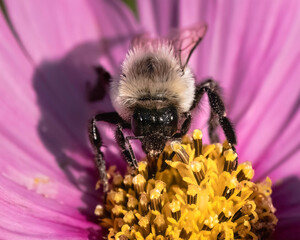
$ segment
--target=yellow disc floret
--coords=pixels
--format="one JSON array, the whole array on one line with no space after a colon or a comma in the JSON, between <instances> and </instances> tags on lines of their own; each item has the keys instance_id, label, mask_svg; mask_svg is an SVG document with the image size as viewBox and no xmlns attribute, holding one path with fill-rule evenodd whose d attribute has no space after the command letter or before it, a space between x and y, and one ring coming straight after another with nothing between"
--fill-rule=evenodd
<instances>
[{"instance_id":1,"label":"yellow disc floret","mask_svg":"<svg viewBox=\"0 0 300 240\"><path fill-rule=\"evenodd\" d=\"M147 176L153 176L153 169L149 169L149 164L145 161L140 162L138 170L122 177L117 172L111 183L104 207L97 206L95 213L101 220L101 225L109 229L108 239L131 239L146 240L157 239L161 240L174 239L229 239L268 239L274 230L277 220L274 214L275 210L271 200L271 181L268 177L264 182L256 183L251 181L254 175L254 171L249 161L238 165L238 157L236 153L227 142L208 145L202 145L202 134L201 130L195 130L192 136L183 138L184 144L177 141L171 142L171 146L166 146L165 150L158 160L154 179ZM161 171L163 165L165 170Z\"/></svg>"}]
</instances>

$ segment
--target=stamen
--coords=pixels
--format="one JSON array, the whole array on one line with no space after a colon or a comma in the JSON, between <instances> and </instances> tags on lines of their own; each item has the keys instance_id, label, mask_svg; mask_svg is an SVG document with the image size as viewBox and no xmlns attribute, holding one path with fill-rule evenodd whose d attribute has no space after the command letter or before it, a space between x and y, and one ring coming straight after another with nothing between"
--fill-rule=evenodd
<instances>
[{"instance_id":1,"label":"stamen","mask_svg":"<svg viewBox=\"0 0 300 240\"><path fill-rule=\"evenodd\" d=\"M195 131L194 129L193 135L193 139L195 151L195 158L200 156L202 153L202 135L203 137L202 131L196 129Z\"/></svg>"},{"instance_id":2,"label":"stamen","mask_svg":"<svg viewBox=\"0 0 300 240\"><path fill-rule=\"evenodd\" d=\"M130 225L134 224L136 218L135 217L132 211L128 211L130 212L127 212L123 218L124 222Z\"/></svg>"},{"instance_id":3,"label":"stamen","mask_svg":"<svg viewBox=\"0 0 300 240\"><path fill-rule=\"evenodd\" d=\"M203 230L211 230L213 227L219 223L218 215L216 213L215 215L211 215L204 221L204 225L202 229Z\"/></svg>"},{"instance_id":4,"label":"stamen","mask_svg":"<svg viewBox=\"0 0 300 240\"><path fill-rule=\"evenodd\" d=\"M141 161L139 164L138 168L138 172L146 179L148 178L148 171L147 166L148 168L148 163L144 161Z\"/></svg>"},{"instance_id":5,"label":"stamen","mask_svg":"<svg viewBox=\"0 0 300 240\"><path fill-rule=\"evenodd\" d=\"M132 210L136 208L138 204L138 201L134 196L128 195L128 199L127 204L128 209Z\"/></svg>"},{"instance_id":6,"label":"stamen","mask_svg":"<svg viewBox=\"0 0 300 240\"><path fill-rule=\"evenodd\" d=\"M141 217L141 218L138 223L139 225L142 229L143 235L145 236L149 235L150 231L150 222L148 217Z\"/></svg>"},{"instance_id":7,"label":"stamen","mask_svg":"<svg viewBox=\"0 0 300 240\"><path fill-rule=\"evenodd\" d=\"M154 189L150 191L150 197L151 209L155 211L159 211L160 213L161 209L161 191L158 189Z\"/></svg>"},{"instance_id":8,"label":"stamen","mask_svg":"<svg viewBox=\"0 0 300 240\"><path fill-rule=\"evenodd\" d=\"M251 163L247 162L240 164L237 169L238 174L237 175L236 177L238 180L240 182L244 180L249 180L253 178L254 174L254 170L252 168Z\"/></svg>"},{"instance_id":9,"label":"stamen","mask_svg":"<svg viewBox=\"0 0 300 240\"><path fill-rule=\"evenodd\" d=\"M224 154L225 160L223 171L226 171L231 173L233 169L235 161L237 157L237 154L231 149L224 151L223 156Z\"/></svg>"},{"instance_id":10,"label":"stamen","mask_svg":"<svg viewBox=\"0 0 300 240\"><path fill-rule=\"evenodd\" d=\"M230 219L230 217L226 217L224 213L225 212L221 212L218 216L218 219L220 223L223 222L228 221L226 220Z\"/></svg>"},{"instance_id":11,"label":"stamen","mask_svg":"<svg viewBox=\"0 0 300 240\"><path fill-rule=\"evenodd\" d=\"M116 174L115 176L114 174L113 181L113 185L116 187L121 187L123 182L123 178L121 174Z\"/></svg>"},{"instance_id":12,"label":"stamen","mask_svg":"<svg viewBox=\"0 0 300 240\"><path fill-rule=\"evenodd\" d=\"M184 239L185 240L191 239L190 238L192 234L192 232L188 232L183 228L180 233L180 238Z\"/></svg>"},{"instance_id":13,"label":"stamen","mask_svg":"<svg viewBox=\"0 0 300 240\"><path fill-rule=\"evenodd\" d=\"M125 175L123 182L125 186L125 189L128 190L132 185L133 177L130 175Z\"/></svg>"},{"instance_id":14,"label":"stamen","mask_svg":"<svg viewBox=\"0 0 300 240\"><path fill-rule=\"evenodd\" d=\"M223 196L227 199L229 199L233 194L235 190L237 185L238 185L238 182L236 178L232 177L226 184L227 184L225 187L225 188L222 195Z\"/></svg>"},{"instance_id":15,"label":"stamen","mask_svg":"<svg viewBox=\"0 0 300 240\"><path fill-rule=\"evenodd\" d=\"M199 186L201 182L205 177L205 174L203 170L203 163L196 161L192 161L190 165L193 172L195 178L198 184Z\"/></svg>"},{"instance_id":16,"label":"stamen","mask_svg":"<svg viewBox=\"0 0 300 240\"><path fill-rule=\"evenodd\" d=\"M140 197L139 206L139 211L143 216L147 214L146 213L148 212L148 207L149 201L146 193L141 193Z\"/></svg>"},{"instance_id":17,"label":"stamen","mask_svg":"<svg viewBox=\"0 0 300 240\"><path fill-rule=\"evenodd\" d=\"M189 156L185 150L181 145L180 142L176 141L173 141L171 144L172 149L176 152L176 154L181 161L186 164L189 162Z\"/></svg>"},{"instance_id":18,"label":"stamen","mask_svg":"<svg viewBox=\"0 0 300 240\"><path fill-rule=\"evenodd\" d=\"M202 131L194 130L193 138L186 136L183 140L183 144L175 141L166 147L162 155L153 166L144 161L140 162L138 169L126 174L123 180L115 168L110 168L109 173L111 186L106 198L105 207L97 206L94 213L99 217L101 226L109 228L108 240L119 239L153 239L160 240L183 239L267 239L274 231L277 221L271 199L271 181L268 177L263 183L250 182L254 174L251 164L247 162L237 165L237 154L228 142L206 145L202 145Z\"/></svg>"},{"instance_id":19,"label":"stamen","mask_svg":"<svg viewBox=\"0 0 300 240\"><path fill-rule=\"evenodd\" d=\"M121 189L117 190L119 191L111 191L108 195L108 200L110 200L117 204L123 204L125 201L125 195L123 190Z\"/></svg>"},{"instance_id":20,"label":"stamen","mask_svg":"<svg viewBox=\"0 0 300 240\"><path fill-rule=\"evenodd\" d=\"M112 208L112 212L115 217L121 217L123 214L123 206L121 205L116 205Z\"/></svg>"},{"instance_id":21,"label":"stamen","mask_svg":"<svg viewBox=\"0 0 300 240\"><path fill-rule=\"evenodd\" d=\"M99 217L102 217L104 214L104 210L103 206L99 205L97 205L95 209L94 214Z\"/></svg>"},{"instance_id":22,"label":"stamen","mask_svg":"<svg viewBox=\"0 0 300 240\"><path fill-rule=\"evenodd\" d=\"M198 190L196 186L194 185L190 185L188 186L187 197L187 203L191 205L192 204L196 204L197 202L197 190Z\"/></svg>"},{"instance_id":23,"label":"stamen","mask_svg":"<svg viewBox=\"0 0 300 240\"><path fill-rule=\"evenodd\" d=\"M139 194L143 192L144 192L145 188L146 181L143 175L139 174L138 175L134 177L132 182L133 182L134 187L135 191Z\"/></svg>"},{"instance_id":24,"label":"stamen","mask_svg":"<svg viewBox=\"0 0 300 240\"><path fill-rule=\"evenodd\" d=\"M233 223L234 222L239 219L239 218L243 216L243 214L240 208L234 215L232 219Z\"/></svg>"},{"instance_id":25,"label":"stamen","mask_svg":"<svg viewBox=\"0 0 300 240\"><path fill-rule=\"evenodd\" d=\"M165 189L166 185L166 183L162 182L164 181L158 180L156 181L155 182L155 188L159 190L160 192L164 191L162 190Z\"/></svg>"},{"instance_id":26,"label":"stamen","mask_svg":"<svg viewBox=\"0 0 300 240\"><path fill-rule=\"evenodd\" d=\"M177 222L180 219L181 215L180 202L175 200L173 200L169 205L170 211L171 209L172 216Z\"/></svg>"},{"instance_id":27,"label":"stamen","mask_svg":"<svg viewBox=\"0 0 300 240\"><path fill-rule=\"evenodd\" d=\"M156 230L156 233L159 235L164 235L167 227L166 221L165 220L164 215L160 214L156 216L153 222Z\"/></svg>"}]
</instances>

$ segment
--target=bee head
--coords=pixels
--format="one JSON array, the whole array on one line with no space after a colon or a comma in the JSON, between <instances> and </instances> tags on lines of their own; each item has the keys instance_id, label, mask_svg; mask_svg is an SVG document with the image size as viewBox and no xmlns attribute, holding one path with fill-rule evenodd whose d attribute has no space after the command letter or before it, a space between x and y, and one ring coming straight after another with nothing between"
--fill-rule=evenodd
<instances>
[{"instance_id":1,"label":"bee head","mask_svg":"<svg viewBox=\"0 0 300 240\"><path fill-rule=\"evenodd\" d=\"M178 123L178 114L175 107L170 106L170 107L161 108L159 109L137 108L134 111L131 121L132 130L135 136L139 136L162 135L162 134L167 137L176 134Z\"/></svg>"}]
</instances>

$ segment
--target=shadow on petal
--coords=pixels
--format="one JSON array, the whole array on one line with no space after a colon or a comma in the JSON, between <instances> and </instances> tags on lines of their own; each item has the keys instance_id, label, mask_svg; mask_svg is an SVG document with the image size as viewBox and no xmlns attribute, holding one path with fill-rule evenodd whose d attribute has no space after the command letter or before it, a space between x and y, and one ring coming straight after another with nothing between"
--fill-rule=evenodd
<instances>
[{"instance_id":1,"label":"shadow on petal","mask_svg":"<svg viewBox=\"0 0 300 240\"><path fill-rule=\"evenodd\" d=\"M105 112L113 110L112 104L106 92L108 88L107 84L103 84L103 92L98 92L104 96L101 102L94 104L89 103L86 90L86 83L97 79L94 67L98 65L100 57L106 59L111 68L117 69L119 65L109 53L115 46L129 43L131 36L122 36L112 39L104 39L100 42L90 42L82 44L74 48L66 54L62 59L52 60L45 59L37 68L33 76L32 82L37 96L37 102L40 108L40 118L36 128L43 144L56 160L57 164L65 175L68 181L82 193L81 200L85 204L86 208L78 210L93 222L95 219L93 212L94 208L98 202L95 189L95 185L98 178L97 171L93 161L93 155L88 141L87 128L88 119L96 112ZM104 157L110 161L108 165L115 164L120 158L118 151L108 151L113 152ZM113 136L103 136L104 145L114 148Z\"/></svg>"}]
</instances>

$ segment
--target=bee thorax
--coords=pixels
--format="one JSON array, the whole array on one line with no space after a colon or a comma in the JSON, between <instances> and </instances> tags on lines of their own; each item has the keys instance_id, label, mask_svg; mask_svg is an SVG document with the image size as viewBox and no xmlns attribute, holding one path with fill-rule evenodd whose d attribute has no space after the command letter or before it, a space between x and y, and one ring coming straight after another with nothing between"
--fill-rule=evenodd
<instances>
[{"instance_id":1,"label":"bee thorax","mask_svg":"<svg viewBox=\"0 0 300 240\"><path fill-rule=\"evenodd\" d=\"M178 112L188 112L194 99L195 87L195 80L191 71L187 66L183 71L180 66L179 62L174 55L173 48L167 44L162 44L154 48L147 49L143 48L134 48L130 50L122 66L122 76L113 80L111 84L111 98L114 106L118 113L124 120L129 121L132 114L132 108L133 109L140 105L148 105L148 101L152 105L171 105L176 106Z\"/></svg>"}]
</instances>

